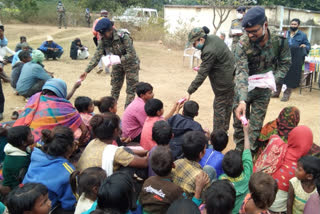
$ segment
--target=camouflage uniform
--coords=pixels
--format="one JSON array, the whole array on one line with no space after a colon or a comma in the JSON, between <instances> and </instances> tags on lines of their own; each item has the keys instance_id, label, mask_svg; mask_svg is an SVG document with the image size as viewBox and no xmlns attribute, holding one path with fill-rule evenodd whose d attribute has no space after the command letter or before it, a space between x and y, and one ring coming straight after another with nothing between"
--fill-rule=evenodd
<instances>
[{"instance_id":1,"label":"camouflage uniform","mask_svg":"<svg viewBox=\"0 0 320 214\"><path fill-rule=\"evenodd\" d=\"M233 55L229 49L226 45L223 40L218 37L214 35L207 35L201 55L202 62L200 68L196 77L191 84L188 89L188 93L191 94L195 92L201 85L208 76L213 90L215 95L214 104L213 103L214 113L214 122L213 129L216 130L222 129L220 130L228 131L229 127L230 119L232 111L232 105L234 93L234 83L233 81L235 68L234 65L235 63ZM193 34L197 34L201 28L194 28L189 35L189 38Z\"/></svg>"},{"instance_id":2,"label":"camouflage uniform","mask_svg":"<svg viewBox=\"0 0 320 214\"><path fill-rule=\"evenodd\" d=\"M65 29L67 27L65 13L65 9L63 5L59 3L57 6L58 23L60 29L62 25L62 21L64 24Z\"/></svg>"},{"instance_id":3,"label":"camouflage uniform","mask_svg":"<svg viewBox=\"0 0 320 214\"><path fill-rule=\"evenodd\" d=\"M121 64L113 66L111 77L111 85L112 87L111 92L111 96L118 100L120 93L124 80L125 76L126 78L127 87L126 90L127 96L126 98L125 107L129 105L134 98L135 94L136 85L139 81L139 77L140 61L138 57L134 48L132 39L128 33L121 30L117 30L113 29L113 37L111 41L103 37L99 40L98 45L96 51L87 68L85 71L88 73L96 66L103 55L105 51L114 55L118 55L121 59Z\"/></svg>"},{"instance_id":4,"label":"camouflage uniform","mask_svg":"<svg viewBox=\"0 0 320 214\"><path fill-rule=\"evenodd\" d=\"M232 43L232 47L231 49L233 53L234 53L234 52L236 48L236 46L239 41L241 36L237 36L232 34L232 30L242 30L243 32L242 24L242 20L236 19L232 21L229 35L232 39L233 37Z\"/></svg>"},{"instance_id":5,"label":"camouflage uniform","mask_svg":"<svg viewBox=\"0 0 320 214\"><path fill-rule=\"evenodd\" d=\"M271 89L256 88L249 92L248 91L248 77L255 74L261 74L273 71L276 81L276 82L285 76L291 63L291 56L287 40L285 40L282 49L280 49L282 38L276 34L272 33L268 30L270 37L264 47L251 42L246 34L241 37L239 42L237 45L235 53L236 65L237 66L235 78L235 101L232 109L236 109L240 101L245 101L247 105L246 112L246 116L250 121L249 137L252 151L256 151L257 147L256 140L260 133L264 121L271 94ZM242 126L240 121L234 116L234 141L239 149L243 150L244 139Z\"/></svg>"}]
</instances>

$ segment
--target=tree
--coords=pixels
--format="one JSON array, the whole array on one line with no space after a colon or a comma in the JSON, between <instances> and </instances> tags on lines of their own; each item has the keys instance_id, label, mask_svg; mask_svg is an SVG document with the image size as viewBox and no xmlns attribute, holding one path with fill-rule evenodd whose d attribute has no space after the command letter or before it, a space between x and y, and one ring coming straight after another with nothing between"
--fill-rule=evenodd
<instances>
[{"instance_id":1,"label":"tree","mask_svg":"<svg viewBox=\"0 0 320 214\"><path fill-rule=\"evenodd\" d=\"M258 4L261 5L281 5L289 7L305 9L314 10L320 10L320 0L308 0L304 1L298 0L258 0Z\"/></svg>"},{"instance_id":2,"label":"tree","mask_svg":"<svg viewBox=\"0 0 320 214\"><path fill-rule=\"evenodd\" d=\"M255 2L254 0L240 0L236 1L230 0L208 0L208 4L212 6L213 12L213 18L214 34L216 34L218 30L219 30L221 26L226 20L230 14L231 11L236 7L240 6L244 6L252 4L256 3ZM215 22L218 20L218 23Z\"/></svg>"}]
</instances>

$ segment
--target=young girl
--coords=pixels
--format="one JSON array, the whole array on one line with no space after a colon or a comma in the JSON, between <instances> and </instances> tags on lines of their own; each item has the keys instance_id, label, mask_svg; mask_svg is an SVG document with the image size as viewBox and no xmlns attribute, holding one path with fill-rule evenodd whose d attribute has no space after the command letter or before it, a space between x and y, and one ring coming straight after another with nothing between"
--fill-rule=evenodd
<instances>
[{"instance_id":1,"label":"young girl","mask_svg":"<svg viewBox=\"0 0 320 214\"><path fill-rule=\"evenodd\" d=\"M120 118L116 115L111 113L107 113L109 114L96 115L91 119L90 123L95 139L90 142L82 154L78 163L77 168L81 171L90 167L100 167L104 169L109 177L114 172L121 167L145 168L148 166L147 151L143 150L139 151L132 151L136 154L131 154L122 147L118 147L112 144L114 140L118 137L121 130L119 126Z\"/></svg>"},{"instance_id":2,"label":"young girl","mask_svg":"<svg viewBox=\"0 0 320 214\"><path fill-rule=\"evenodd\" d=\"M106 174L104 170L102 168L98 167L92 167L87 169L80 173L80 171L75 171L71 174L70 178L70 182L72 190L74 194L80 196L79 200L78 200L75 212L75 214L80 214L90 209L92 205L97 198L98 191L100 187L100 186L105 179L106 178Z\"/></svg>"},{"instance_id":3,"label":"young girl","mask_svg":"<svg viewBox=\"0 0 320 214\"><path fill-rule=\"evenodd\" d=\"M109 112L116 114L117 112L117 103L116 99L110 96L105 96L107 97L102 97L99 101L95 101L93 102L95 106L97 106L101 114Z\"/></svg>"},{"instance_id":4,"label":"young girl","mask_svg":"<svg viewBox=\"0 0 320 214\"><path fill-rule=\"evenodd\" d=\"M35 148L31 156L31 162L28 170L23 182L24 184L29 183L42 183L48 188L49 196L52 203L52 208L56 208L55 213L74 213L74 206L76 202L75 196L73 195L69 181L70 174L74 171L74 167L68 160L75 148L73 132L70 128L62 126L57 126L52 131L46 130L42 130L42 139L44 143L41 149Z\"/></svg>"},{"instance_id":5,"label":"young girl","mask_svg":"<svg viewBox=\"0 0 320 214\"><path fill-rule=\"evenodd\" d=\"M305 205L310 196L316 192L316 187L315 183L319 181L320 173L320 162L319 158L312 156L304 156L299 159L297 167L295 173L295 177L290 180L288 195L287 208L287 214L302 214L304 210Z\"/></svg>"},{"instance_id":6,"label":"young girl","mask_svg":"<svg viewBox=\"0 0 320 214\"><path fill-rule=\"evenodd\" d=\"M92 117L93 117L94 105L92 100L91 99L91 98L83 96L80 96L76 98L75 103L75 107L78 111L79 112L82 119L86 126L89 126L89 123Z\"/></svg>"},{"instance_id":7,"label":"young girl","mask_svg":"<svg viewBox=\"0 0 320 214\"><path fill-rule=\"evenodd\" d=\"M39 183L27 183L29 184L22 185L9 193L6 204L10 214L49 214L51 207L51 202L48 196L48 191L47 187Z\"/></svg>"},{"instance_id":8,"label":"young girl","mask_svg":"<svg viewBox=\"0 0 320 214\"><path fill-rule=\"evenodd\" d=\"M278 189L277 183L276 182L272 177L272 176L262 172L258 172L253 174L252 174L251 178L250 176L249 187L250 193L246 195L246 196L241 207L240 214L249 214L253 213L258 214L269 214L268 208L272 205L275 199Z\"/></svg>"},{"instance_id":9,"label":"young girl","mask_svg":"<svg viewBox=\"0 0 320 214\"><path fill-rule=\"evenodd\" d=\"M93 204L92 208L83 214L108 214L112 213L117 214L125 214L125 213L129 214L132 212L129 210L135 210L137 206L136 205L136 201L135 190L133 180L131 176L124 172L116 172L105 180L101 186L98 193L97 201ZM91 211L96 210L93 212Z\"/></svg>"}]
</instances>

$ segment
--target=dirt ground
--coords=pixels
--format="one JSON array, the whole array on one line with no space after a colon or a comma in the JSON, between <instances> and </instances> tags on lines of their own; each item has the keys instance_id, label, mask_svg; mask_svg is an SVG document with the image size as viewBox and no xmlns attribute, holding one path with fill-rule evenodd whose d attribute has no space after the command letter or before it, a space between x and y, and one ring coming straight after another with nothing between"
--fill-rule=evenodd
<instances>
[{"instance_id":1,"label":"dirt ground","mask_svg":"<svg viewBox=\"0 0 320 214\"><path fill-rule=\"evenodd\" d=\"M155 97L163 101L165 106L165 112L169 111L175 101L185 96L187 88L196 75L194 71L188 67L187 60L183 66L183 51L177 51L171 50L156 42L139 42L135 41L134 45L141 61L140 81L145 81L151 83L154 88ZM91 29L87 28L76 28L60 29L50 26L20 25L5 25L5 34L9 42L9 46L13 50L21 35L27 36L28 42L33 48L38 48L45 39L47 35L53 36L54 40L64 48L64 53L62 57L59 61L45 61L44 64L47 70L54 73L55 77L63 79L67 82L69 90L79 78L80 74L85 70L89 60L77 61L70 60L69 54L71 41L78 36L89 49L91 56L94 54L95 47L93 43ZM295 106L299 108L301 113L301 119L300 124L307 125L312 129L314 136L314 141L319 145L320 133L320 113L319 109L320 105L320 91L313 90L312 93L305 89L300 95L298 88L293 92L291 100L286 103L282 102L278 99L272 99L269 105L266 118L265 123L276 118L281 110L287 106ZM94 69L72 97L71 102L78 96L88 96L94 99L99 99L100 97L110 95L110 75L103 73L98 75ZM199 116L195 119L201 123L203 127L212 130L213 104L214 95L211 88L208 78L191 98L200 104ZM15 95L9 83L3 85L4 92L6 100L5 104L4 121L10 120L11 113L17 109L22 109L26 103L22 97ZM124 84L118 104L118 114L122 116L125 97L125 86ZM230 134L230 141L229 148L233 148L232 137L233 129L231 124L229 132ZM10 75L12 66L8 65L5 68L5 72ZM99 112L96 108L94 112Z\"/></svg>"}]
</instances>

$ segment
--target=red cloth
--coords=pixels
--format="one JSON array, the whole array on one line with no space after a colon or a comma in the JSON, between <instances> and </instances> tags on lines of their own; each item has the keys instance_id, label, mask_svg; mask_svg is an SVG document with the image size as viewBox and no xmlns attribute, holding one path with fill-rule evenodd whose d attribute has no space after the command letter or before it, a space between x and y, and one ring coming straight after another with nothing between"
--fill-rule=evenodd
<instances>
[{"instance_id":1,"label":"red cloth","mask_svg":"<svg viewBox=\"0 0 320 214\"><path fill-rule=\"evenodd\" d=\"M288 192L289 184L289 180L295 176L295 171L299 158L307 154L311 147L313 142L313 138L312 131L306 126L298 126L292 130L289 134L288 139L288 146L287 151L283 159L283 163L278 170L275 171L271 176L277 181L279 189ZM282 141L282 139L278 137L277 141Z\"/></svg>"}]
</instances>

